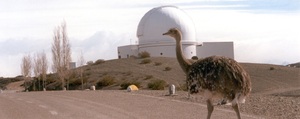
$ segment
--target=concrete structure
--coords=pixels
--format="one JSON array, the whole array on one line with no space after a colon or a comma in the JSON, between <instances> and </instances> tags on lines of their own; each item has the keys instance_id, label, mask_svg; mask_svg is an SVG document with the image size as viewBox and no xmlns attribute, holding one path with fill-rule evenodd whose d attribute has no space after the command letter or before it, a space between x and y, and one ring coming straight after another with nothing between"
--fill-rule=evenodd
<instances>
[{"instance_id":1,"label":"concrete structure","mask_svg":"<svg viewBox=\"0 0 300 119\"><path fill-rule=\"evenodd\" d=\"M161 35L166 32L171 28L177 28L181 30L182 34L182 46L185 57L190 58L194 56L201 58L213 55L221 55L229 57L234 58L233 47L233 42L205 42L201 43L196 40L196 33L195 26L191 18L182 10L177 7L173 6L163 6L154 8L149 11L144 15L139 23L137 30L138 44L132 45L122 46L118 47L118 58L128 58L131 56L137 56L139 52L146 51L150 53L151 57L176 57L175 48L175 40L170 37Z\"/></svg>"},{"instance_id":2,"label":"concrete structure","mask_svg":"<svg viewBox=\"0 0 300 119\"><path fill-rule=\"evenodd\" d=\"M117 57L122 58L129 58L131 56L137 56L139 52L138 47L138 45L128 45L126 46L122 46L118 47L118 52L119 56Z\"/></svg>"},{"instance_id":3,"label":"concrete structure","mask_svg":"<svg viewBox=\"0 0 300 119\"><path fill-rule=\"evenodd\" d=\"M170 84L172 85L169 85L169 95L175 95L176 88L174 84Z\"/></svg>"},{"instance_id":4,"label":"concrete structure","mask_svg":"<svg viewBox=\"0 0 300 119\"><path fill-rule=\"evenodd\" d=\"M196 51L197 49L197 56L200 58L211 56L213 55L226 56L234 59L234 46L233 42L203 42L201 46L197 46Z\"/></svg>"},{"instance_id":5,"label":"concrete structure","mask_svg":"<svg viewBox=\"0 0 300 119\"><path fill-rule=\"evenodd\" d=\"M71 69L75 69L76 67L76 62L69 62L69 68Z\"/></svg>"},{"instance_id":6,"label":"concrete structure","mask_svg":"<svg viewBox=\"0 0 300 119\"><path fill-rule=\"evenodd\" d=\"M95 91L96 89L96 87L94 85L90 87L90 90Z\"/></svg>"}]
</instances>

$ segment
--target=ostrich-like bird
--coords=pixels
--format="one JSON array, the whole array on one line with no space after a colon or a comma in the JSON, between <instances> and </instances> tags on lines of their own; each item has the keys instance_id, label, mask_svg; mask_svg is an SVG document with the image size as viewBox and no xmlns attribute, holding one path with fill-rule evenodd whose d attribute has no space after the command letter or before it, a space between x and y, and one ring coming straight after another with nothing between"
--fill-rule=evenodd
<instances>
[{"instance_id":1,"label":"ostrich-like bird","mask_svg":"<svg viewBox=\"0 0 300 119\"><path fill-rule=\"evenodd\" d=\"M181 42L182 36L180 31L176 28L172 28L167 32L162 35L168 35L176 39L176 51L177 59L181 67L185 73L187 77L187 83L189 94L201 92L207 101L207 106L208 112L207 119L210 119L212 113L214 108L212 101L213 98L217 98L223 100L218 104L231 104L239 119L241 118L239 110L239 103L244 103L246 98L249 94L251 90L251 83L250 78L248 74L235 60L221 56L213 56L202 59L194 63L189 62L183 55L182 50Z\"/></svg>"}]
</instances>

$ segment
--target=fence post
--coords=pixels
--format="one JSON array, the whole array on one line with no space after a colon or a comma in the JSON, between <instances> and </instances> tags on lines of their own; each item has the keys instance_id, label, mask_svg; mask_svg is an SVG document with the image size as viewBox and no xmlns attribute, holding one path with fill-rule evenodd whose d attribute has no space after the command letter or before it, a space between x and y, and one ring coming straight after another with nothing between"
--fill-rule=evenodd
<instances>
[{"instance_id":1,"label":"fence post","mask_svg":"<svg viewBox=\"0 0 300 119\"><path fill-rule=\"evenodd\" d=\"M176 89L174 84L170 84L172 85L169 85L169 95L175 95L175 91Z\"/></svg>"},{"instance_id":2,"label":"fence post","mask_svg":"<svg viewBox=\"0 0 300 119\"><path fill-rule=\"evenodd\" d=\"M91 90L95 91L93 90L95 90L95 86L91 86Z\"/></svg>"}]
</instances>

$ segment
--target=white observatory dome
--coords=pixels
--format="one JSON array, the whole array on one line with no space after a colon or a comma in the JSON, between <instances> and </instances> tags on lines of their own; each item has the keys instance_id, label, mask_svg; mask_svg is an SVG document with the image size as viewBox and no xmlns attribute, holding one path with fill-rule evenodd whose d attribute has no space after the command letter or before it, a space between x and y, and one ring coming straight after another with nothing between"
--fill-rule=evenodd
<instances>
[{"instance_id":1,"label":"white observatory dome","mask_svg":"<svg viewBox=\"0 0 300 119\"><path fill-rule=\"evenodd\" d=\"M130 58L130 56L138 56L142 52L147 52L153 57L169 57L173 58L177 57L176 48L177 45L175 41L172 37L163 35L162 34L167 32L171 28L176 28L182 31L181 51L184 56L189 59L195 56L202 58L214 55L228 56L229 57L234 58L233 46L233 42L208 42L201 44L197 42L196 37L196 30L193 22L191 18L182 10L175 6L159 6L161 7L156 7L152 9L145 14L140 21L138 25L137 31L138 43L136 44L131 44L126 46L118 47L118 58Z\"/></svg>"},{"instance_id":2,"label":"white observatory dome","mask_svg":"<svg viewBox=\"0 0 300 119\"><path fill-rule=\"evenodd\" d=\"M175 27L181 30L182 34L182 43L184 44L188 43L188 44L192 43L192 44L196 42L195 28L192 19L182 10L175 6L160 6L162 7L157 7L152 9L149 11L144 15L139 23L137 31L137 36L139 40L139 45L154 44L167 43L174 42L174 41L171 37L167 36L163 36L162 34L166 32L171 28L175 28Z\"/></svg>"}]
</instances>

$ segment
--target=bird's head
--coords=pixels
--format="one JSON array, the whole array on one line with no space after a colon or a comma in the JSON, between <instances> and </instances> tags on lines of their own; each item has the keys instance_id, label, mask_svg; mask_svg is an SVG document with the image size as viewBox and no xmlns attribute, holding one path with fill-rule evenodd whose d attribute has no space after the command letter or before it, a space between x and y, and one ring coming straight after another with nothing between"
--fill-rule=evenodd
<instances>
[{"instance_id":1,"label":"bird's head","mask_svg":"<svg viewBox=\"0 0 300 119\"><path fill-rule=\"evenodd\" d=\"M174 38L176 38L179 34L179 30L176 28L173 28L169 29L169 31L165 33L162 34L164 35L168 35Z\"/></svg>"}]
</instances>

